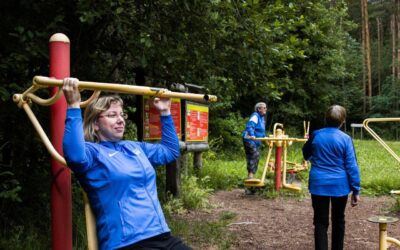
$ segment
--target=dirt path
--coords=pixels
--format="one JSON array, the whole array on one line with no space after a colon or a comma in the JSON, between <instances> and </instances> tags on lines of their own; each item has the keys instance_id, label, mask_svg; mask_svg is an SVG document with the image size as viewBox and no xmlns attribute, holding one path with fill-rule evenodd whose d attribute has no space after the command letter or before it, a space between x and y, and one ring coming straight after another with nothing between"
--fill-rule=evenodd
<instances>
[{"instance_id":1,"label":"dirt path","mask_svg":"<svg viewBox=\"0 0 400 250\"><path fill-rule=\"evenodd\" d=\"M311 201L309 197L299 200L288 198L266 199L260 196L245 196L242 189L237 189L232 191L221 191L214 194L210 200L214 207L207 214L210 216L217 218L223 213L230 212L236 214L232 223L228 226L228 230L235 233L237 237L231 249L283 249L308 250L313 249L313 230ZM389 197L380 197L376 198L368 197L362 197L360 204L355 208L347 207L346 212L346 225L345 250L360 250L379 249L379 244L378 225L367 221L368 218L374 215L388 215L387 210L394 204L394 199ZM400 222L388 226L388 235L400 240ZM394 246L389 249L396 249ZM215 249L211 247L208 249Z\"/></svg>"}]
</instances>

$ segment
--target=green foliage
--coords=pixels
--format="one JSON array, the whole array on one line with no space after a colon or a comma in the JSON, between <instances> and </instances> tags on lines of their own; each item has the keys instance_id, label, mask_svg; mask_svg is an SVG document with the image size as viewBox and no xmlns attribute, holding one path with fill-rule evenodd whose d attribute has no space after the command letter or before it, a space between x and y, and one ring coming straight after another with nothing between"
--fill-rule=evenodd
<instances>
[{"instance_id":1,"label":"green foliage","mask_svg":"<svg viewBox=\"0 0 400 250\"><path fill-rule=\"evenodd\" d=\"M219 152L239 152L243 149L243 144L241 135L244 129L246 123L246 119L241 118L239 113L227 113L225 116L217 117L214 119L210 120L210 136L213 136L215 139L211 142L212 148Z\"/></svg>"},{"instance_id":2,"label":"green foliage","mask_svg":"<svg viewBox=\"0 0 400 250\"><path fill-rule=\"evenodd\" d=\"M242 160L229 160L223 159L222 155L217 153L218 158L209 158L205 157L203 161L203 166L199 174L202 178L206 177L209 178L208 184L212 189L219 190L227 189L228 190L236 187L242 182L244 177L247 173L246 167L246 163ZM235 156L235 158L240 158L240 156ZM244 152L243 154L243 160L244 158ZM228 159L232 157L231 155Z\"/></svg>"},{"instance_id":3,"label":"green foliage","mask_svg":"<svg viewBox=\"0 0 400 250\"><path fill-rule=\"evenodd\" d=\"M165 216L172 216L175 214L183 214L187 212L187 210L184 206L182 199L176 198L175 198L171 195L169 195L166 201L164 201L163 205L162 205L164 213L167 215Z\"/></svg>"},{"instance_id":4,"label":"green foliage","mask_svg":"<svg viewBox=\"0 0 400 250\"><path fill-rule=\"evenodd\" d=\"M181 190L180 197L176 198L169 196L163 206L164 210L167 214L171 214L175 213L179 214L184 212L188 209L204 209L209 207L209 203L208 198L213 189L207 187L208 185L208 178L206 177L200 179L194 176L183 176L181 184Z\"/></svg>"},{"instance_id":5,"label":"green foliage","mask_svg":"<svg viewBox=\"0 0 400 250\"><path fill-rule=\"evenodd\" d=\"M181 192L181 197L183 204L186 208L193 209L200 209L207 208L209 205L208 199L209 195L214 189L207 188L208 178L206 177L199 179L194 176L186 176L182 178Z\"/></svg>"},{"instance_id":6,"label":"green foliage","mask_svg":"<svg viewBox=\"0 0 400 250\"><path fill-rule=\"evenodd\" d=\"M213 245L216 249L230 249L231 244L235 241L235 235L226 230L226 226L234 219L236 215L226 210L216 221L204 221L200 218L196 221L187 221L183 218L175 217L167 217L168 223L175 235L176 235L183 239L187 244L191 246L195 249L204 249L205 244L207 246Z\"/></svg>"},{"instance_id":7,"label":"green foliage","mask_svg":"<svg viewBox=\"0 0 400 250\"><path fill-rule=\"evenodd\" d=\"M18 180L14 179L14 174L9 171L5 171L0 173L0 178L6 180L2 181L1 180L0 189L0 199L11 200L9 201L16 202L21 202L21 200L18 193L21 189L20 182L19 184Z\"/></svg>"},{"instance_id":8,"label":"green foliage","mask_svg":"<svg viewBox=\"0 0 400 250\"><path fill-rule=\"evenodd\" d=\"M398 94L400 89L400 80L395 80L391 77L388 77L382 86L382 90L381 95L373 96L371 102L372 100L372 106L370 111L368 117L382 118L383 117L399 117L400 113L399 109L400 105ZM399 126L398 122L386 122L382 124L374 124L374 130L383 137L387 139L397 140L399 137Z\"/></svg>"},{"instance_id":9,"label":"green foliage","mask_svg":"<svg viewBox=\"0 0 400 250\"><path fill-rule=\"evenodd\" d=\"M389 210L392 212L394 212L398 213L400 210L400 198L397 196L394 197L395 201L395 202Z\"/></svg>"}]
</instances>

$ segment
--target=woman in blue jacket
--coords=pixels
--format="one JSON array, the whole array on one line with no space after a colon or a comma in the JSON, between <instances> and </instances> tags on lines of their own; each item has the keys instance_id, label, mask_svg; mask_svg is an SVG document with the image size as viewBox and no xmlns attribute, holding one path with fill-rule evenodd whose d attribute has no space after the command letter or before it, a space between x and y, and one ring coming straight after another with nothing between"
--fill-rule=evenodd
<instances>
[{"instance_id":1,"label":"woman in blue jacket","mask_svg":"<svg viewBox=\"0 0 400 250\"><path fill-rule=\"evenodd\" d=\"M157 144L122 140L124 134L127 115L123 111L123 100L118 96L103 96L91 102L85 110L83 125L80 106L81 98L78 87L79 81L74 78L64 78L63 91L68 105L63 144L64 155L67 162L87 194L96 219L98 242L100 249L166 249L183 250L190 249L179 239L171 235L158 199L156 185L156 175L154 167L166 164L178 158L180 154L178 141L170 111L170 100L155 98L154 105L161 112L162 135L161 143Z\"/></svg>"},{"instance_id":2,"label":"woman in blue jacket","mask_svg":"<svg viewBox=\"0 0 400 250\"><path fill-rule=\"evenodd\" d=\"M352 193L351 200L351 205L356 206L359 200L360 182L360 175L355 152L352 140L349 136L340 130L346 119L346 111L342 106L334 105L328 108L326 115L326 127L316 131L315 130L303 148L303 155L305 159L311 161L311 168L309 176L309 190L311 194L312 201L312 205L314 212L314 227L315 249L320 250L328 250L328 241L327 232L329 224L329 211L331 202L332 242L332 250L343 250L345 227L345 210L349 193Z\"/></svg>"}]
</instances>

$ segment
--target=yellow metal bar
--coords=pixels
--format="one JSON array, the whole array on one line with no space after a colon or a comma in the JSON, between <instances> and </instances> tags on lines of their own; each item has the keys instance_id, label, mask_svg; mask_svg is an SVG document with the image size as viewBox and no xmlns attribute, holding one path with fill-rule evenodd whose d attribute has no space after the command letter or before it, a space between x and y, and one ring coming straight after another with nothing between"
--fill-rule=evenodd
<instances>
[{"instance_id":1,"label":"yellow metal bar","mask_svg":"<svg viewBox=\"0 0 400 250\"><path fill-rule=\"evenodd\" d=\"M88 201L87 194L83 191L84 208L85 212L86 227L88 243L88 250L97 250L98 248L98 244L96 228L96 220L92 210L90 206L89 199Z\"/></svg>"},{"instance_id":2,"label":"yellow metal bar","mask_svg":"<svg viewBox=\"0 0 400 250\"><path fill-rule=\"evenodd\" d=\"M67 165L65 160L57 151L53 146L51 142L48 138L42 127L34 114L29 106L30 105L26 102L22 102L22 108L24 109L32 123L39 136L43 142L48 151L52 157L60 163L66 166Z\"/></svg>"},{"instance_id":3,"label":"yellow metal bar","mask_svg":"<svg viewBox=\"0 0 400 250\"><path fill-rule=\"evenodd\" d=\"M288 141L295 142L305 142L309 139L303 138L305 139L301 138L288 138L282 137L283 138L270 137L264 137L262 138L256 138L253 140L258 140L262 141L271 142Z\"/></svg>"},{"instance_id":4,"label":"yellow metal bar","mask_svg":"<svg viewBox=\"0 0 400 250\"><path fill-rule=\"evenodd\" d=\"M244 185L247 187L264 187L265 185L265 181L268 165L271 155L273 147L273 144L269 144L269 148L266 161L264 167L263 173L261 179L249 179L244 181Z\"/></svg>"},{"instance_id":5,"label":"yellow metal bar","mask_svg":"<svg viewBox=\"0 0 400 250\"><path fill-rule=\"evenodd\" d=\"M400 164L400 158L380 137L376 134L374 130L373 130L368 126L370 122L400 122L400 118L368 118L363 121L363 125L366 130L391 154Z\"/></svg>"},{"instance_id":6,"label":"yellow metal bar","mask_svg":"<svg viewBox=\"0 0 400 250\"><path fill-rule=\"evenodd\" d=\"M214 95L188 93L174 92L167 90L169 89L141 86L120 84L116 83L88 82L90 81L79 81L79 88L82 90L99 90L119 93L140 95L162 97L177 98L195 101L202 102L216 102L218 98ZM53 79L48 77L40 76L35 76L33 79L33 85L40 87L61 87L63 84L63 80Z\"/></svg>"},{"instance_id":7,"label":"yellow metal bar","mask_svg":"<svg viewBox=\"0 0 400 250\"><path fill-rule=\"evenodd\" d=\"M379 226L379 250L387 250L387 247L388 249L386 238L387 240L387 223L380 223Z\"/></svg>"},{"instance_id":8,"label":"yellow metal bar","mask_svg":"<svg viewBox=\"0 0 400 250\"><path fill-rule=\"evenodd\" d=\"M400 241L394 238L390 237L386 237L386 241L391 244L396 244L394 245L400 246Z\"/></svg>"},{"instance_id":9,"label":"yellow metal bar","mask_svg":"<svg viewBox=\"0 0 400 250\"><path fill-rule=\"evenodd\" d=\"M269 148L265 164L261 180L263 184L265 181L266 175L268 167L269 162L271 157L273 146L273 144L271 144L270 143Z\"/></svg>"},{"instance_id":10,"label":"yellow metal bar","mask_svg":"<svg viewBox=\"0 0 400 250\"><path fill-rule=\"evenodd\" d=\"M287 162L287 143L286 141L283 145L283 162L282 179L282 186L285 188L295 191L300 191L301 189L301 188L295 185L291 184L287 184L286 181Z\"/></svg>"}]
</instances>

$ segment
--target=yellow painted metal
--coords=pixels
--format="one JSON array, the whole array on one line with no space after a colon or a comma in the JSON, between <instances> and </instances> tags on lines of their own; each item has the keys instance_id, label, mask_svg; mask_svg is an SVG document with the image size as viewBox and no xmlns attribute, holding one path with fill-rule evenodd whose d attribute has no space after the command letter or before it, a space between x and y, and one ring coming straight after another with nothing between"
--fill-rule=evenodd
<instances>
[{"instance_id":1,"label":"yellow painted metal","mask_svg":"<svg viewBox=\"0 0 400 250\"><path fill-rule=\"evenodd\" d=\"M363 121L363 125L366 130L391 154L400 164L400 158L376 133L376 132L369 127L369 123L374 122L400 122L400 118L368 118Z\"/></svg>"},{"instance_id":2,"label":"yellow painted metal","mask_svg":"<svg viewBox=\"0 0 400 250\"><path fill-rule=\"evenodd\" d=\"M293 191L300 191L301 189L301 187L299 187L293 184L290 184L286 183L286 179L287 165L287 147L288 147L287 143L289 142L285 141L283 144L283 161L282 178L282 186L285 188L289 189Z\"/></svg>"},{"instance_id":3,"label":"yellow painted metal","mask_svg":"<svg viewBox=\"0 0 400 250\"><path fill-rule=\"evenodd\" d=\"M400 118L397 118L394 117L390 118L368 118L363 121L363 127L370 133L372 137L378 141L400 164L400 157L391 149L389 145L387 145L384 141L374 130L369 127L369 123L372 122L400 122ZM394 190L392 190L391 193L394 194L400 194L400 191Z\"/></svg>"},{"instance_id":4,"label":"yellow painted metal","mask_svg":"<svg viewBox=\"0 0 400 250\"><path fill-rule=\"evenodd\" d=\"M150 96L161 97L176 98L183 99L200 102L217 102L217 96L213 95L176 92L171 91L165 88L159 88L142 86L113 83L92 82L86 81L79 81L79 90L98 90L110 92L129 94ZM44 87L61 87L63 83L63 80L53 79L48 77L40 76L35 76L33 79L33 85L41 88Z\"/></svg>"},{"instance_id":5,"label":"yellow painted metal","mask_svg":"<svg viewBox=\"0 0 400 250\"><path fill-rule=\"evenodd\" d=\"M393 217L383 216L373 216L369 218L368 217L368 221L379 224L379 250L386 250L393 244L400 246L400 241L394 238L390 237L387 236L387 225L390 223L394 223L398 221L398 219Z\"/></svg>"},{"instance_id":6,"label":"yellow painted metal","mask_svg":"<svg viewBox=\"0 0 400 250\"><path fill-rule=\"evenodd\" d=\"M396 246L400 246L400 241L394 238L390 237L386 237L386 240L388 244L388 247L390 247L390 244L395 244Z\"/></svg>"},{"instance_id":7,"label":"yellow painted metal","mask_svg":"<svg viewBox=\"0 0 400 250\"><path fill-rule=\"evenodd\" d=\"M247 187L264 187L265 185L265 180L268 166L269 160L270 160L273 147L273 144L269 144L269 148L263 172L261 179L248 179L244 181L244 185Z\"/></svg>"},{"instance_id":8,"label":"yellow painted metal","mask_svg":"<svg viewBox=\"0 0 400 250\"><path fill-rule=\"evenodd\" d=\"M60 163L66 166L66 162L64 158L59 154L52 144L36 117L32 111L29 105L29 102L24 100L20 99L21 95L14 95L14 101L17 101L19 107L24 109L33 126L37 132L40 138L43 142L46 148L52 157Z\"/></svg>"},{"instance_id":9,"label":"yellow painted metal","mask_svg":"<svg viewBox=\"0 0 400 250\"><path fill-rule=\"evenodd\" d=\"M303 121L304 133L304 137L307 138L308 138L309 134L310 125L310 121Z\"/></svg>"},{"instance_id":10,"label":"yellow painted metal","mask_svg":"<svg viewBox=\"0 0 400 250\"><path fill-rule=\"evenodd\" d=\"M287 147L291 145L294 142L305 142L308 140L305 138L291 138L284 134L283 129L283 124L275 123L274 125L273 134L268 137L259 138L255 138L254 140L263 141L269 146L268 152L261 179L256 179L256 178L244 180L244 186L249 187L265 187L265 182L266 174L268 170L268 164L272 161L270 161L272 153L273 147L283 147L284 155L282 162L283 162L283 175L282 180L283 178L282 185L283 187L294 191L299 191L302 189L295 185L286 183L286 178L287 164L295 164L295 168L297 163L287 162ZM306 168L300 168L299 166L298 170L303 170ZM308 127L309 130L309 124Z\"/></svg>"},{"instance_id":11,"label":"yellow painted metal","mask_svg":"<svg viewBox=\"0 0 400 250\"><path fill-rule=\"evenodd\" d=\"M388 248L386 239L387 237L387 224L385 223L380 223L379 226L379 249L382 250L386 250Z\"/></svg>"},{"instance_id":12,"label":"yellow painted metal","mask_svg":"<svg viewBox=\"0 0 400 250\"><path fill-rule=\"evenodd\" d=\"M86 193L82 190L83 194L84 205L85 213L86 227L88 243L88 250L97 250L98 248L98 244L96 228L96 220L93 212L90 206L90 204Z\"/></svg>"}]
</instances>

